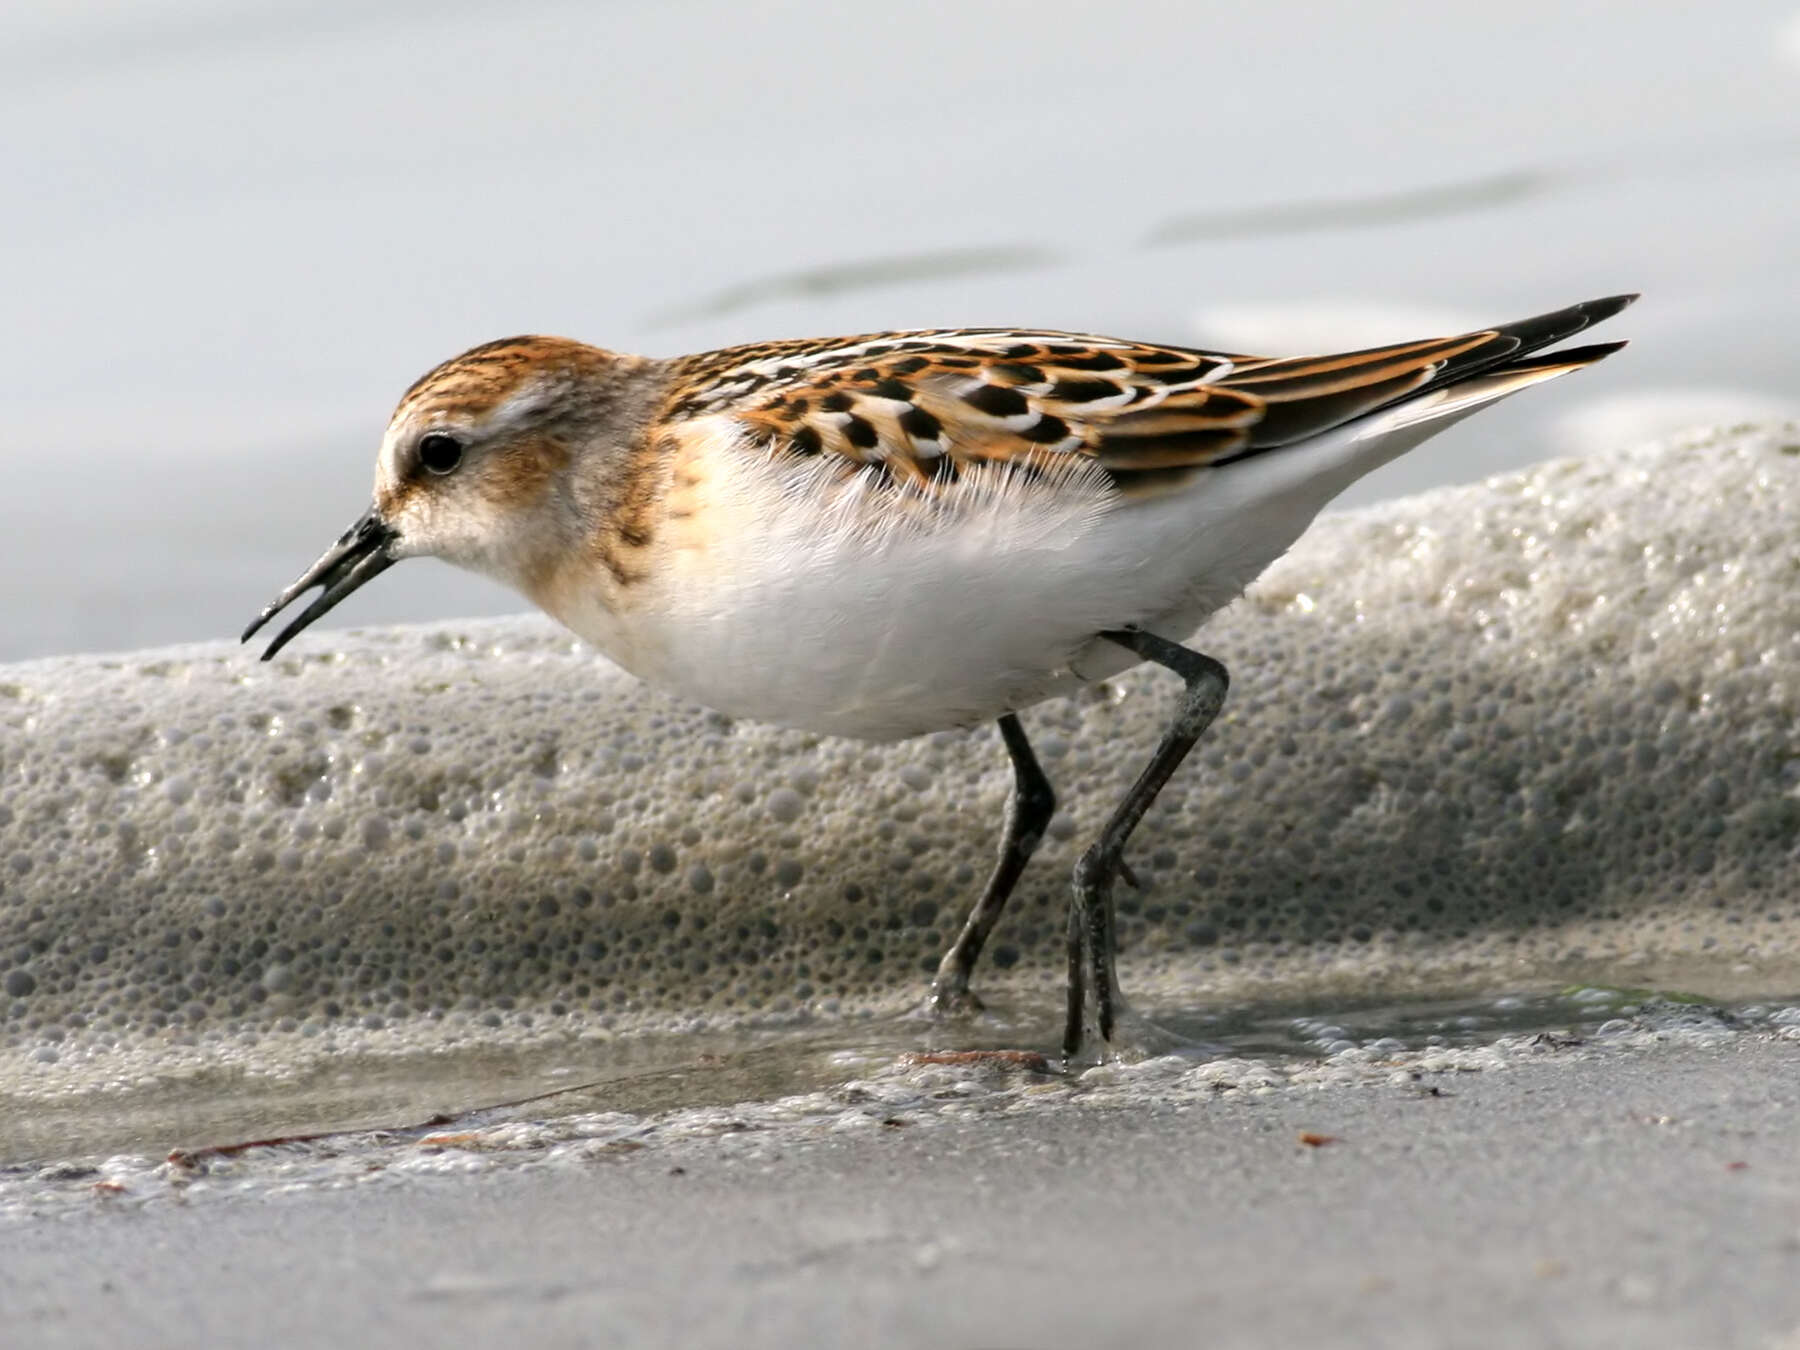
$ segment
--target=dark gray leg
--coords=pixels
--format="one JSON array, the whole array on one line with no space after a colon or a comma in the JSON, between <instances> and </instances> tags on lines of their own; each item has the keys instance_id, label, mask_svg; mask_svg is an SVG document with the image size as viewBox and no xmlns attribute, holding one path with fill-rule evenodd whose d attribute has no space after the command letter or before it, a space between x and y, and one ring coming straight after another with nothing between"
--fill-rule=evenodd
<instances>
[{"instance_id":1,"label":"dark gray leg","mask_svg":"<svg viewBox=\"0 0 1800 1350\"><path fill-rule=\"evenodd\" d=\"M1037 762L1017 716L1009 713L997 721L1014 769L1014 789L1007 810L999 860L961 932L940 963L928 1004L936 1012L980 1009L981 1003L969 989L969 977L1013 889L1041 840L1056 807L1054 791Z\"/></svg>"},{"instance_id":2,"label":"dark gray leg","mask_svg":"<svg viewBox=\"0 0 1800 1350\"><path fill-rule=\"evenodd\" d=\"M1085 993L1091 993L1098 1034L1103 1042L1111 1040L1116 1014L1115 946L1112 883L1121 870L1123 850L1131 834L1160 791L1222 707L1228 687L1228 671L1216 660L1149 633L1132 630L1111 630L1100 635L1182 676L1187 687L1178 715L1142 774L1120 803L1097 840L1078 861L1073 873L1073 896L1068 933L1069 975L1068 1005L1063 1047L1066 1058L1077 1055L1084 1037Z\"/></svg>"}]
</instances>

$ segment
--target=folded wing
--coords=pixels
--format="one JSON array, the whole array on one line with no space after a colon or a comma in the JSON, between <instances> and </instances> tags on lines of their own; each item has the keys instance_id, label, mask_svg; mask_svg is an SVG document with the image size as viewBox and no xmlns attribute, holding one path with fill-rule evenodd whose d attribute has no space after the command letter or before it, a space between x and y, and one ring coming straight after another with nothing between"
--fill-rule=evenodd
<instances>
[{"instance_id":1,"label":"folded wing","mask_svg":"<svg viewBox=\"0 0 1800 1350\"><path fill-rule=\"evenodd\" d=\"M1071 333L1009 330L939 330L741 347L688 358L678 366L666 414L678 420L728 413L738 420L750 442L778 454L832 457L848 470L866 470L890 484L930 491L976 463L1005 463L1025 472L1054 470L1075 455L1095 461L1126 493L1160 490L1201 470L1294 444L1365 415L1478 377L1538 366L1529 356L1618 312L1635 296L1599 300L1481 331L1322 357L1274 358L1248 357ZM1570 363L1586 364L1615 350L1615 344L1566 353Z\"/></svg>"}]
</instances>

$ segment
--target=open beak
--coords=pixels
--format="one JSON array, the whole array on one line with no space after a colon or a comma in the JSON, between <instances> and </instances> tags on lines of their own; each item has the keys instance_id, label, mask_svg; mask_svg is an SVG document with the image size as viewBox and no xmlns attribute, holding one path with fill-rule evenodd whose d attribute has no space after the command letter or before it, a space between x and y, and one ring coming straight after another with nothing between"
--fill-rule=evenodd
<instances>
[{"instance_id":1,"label":"open beak","mask_svg":"<svg viewBox=\"0 0 1800 1350\"><path fill-rule=\"evenodd\" d=\"M381 520L372 505L309 569L276 596L243 633L241 640L247 641L271 619L315 585L323 588L321 593L271 641L260 659L269 660L299 633L372 578L391 567L396 560L387 552L396 532Z\"/></svg>"}]
</instances>

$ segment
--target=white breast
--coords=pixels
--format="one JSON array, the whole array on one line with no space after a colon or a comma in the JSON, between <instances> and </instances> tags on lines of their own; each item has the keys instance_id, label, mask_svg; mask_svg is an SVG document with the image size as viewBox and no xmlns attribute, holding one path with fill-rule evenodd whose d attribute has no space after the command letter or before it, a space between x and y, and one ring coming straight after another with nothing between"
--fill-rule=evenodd
<instances>
[{"instance_id":1,"label":"white breast","mask_svg":"<svg viewBox=\"0 0 1800 1350\"><path fill-rule=\"evenodd\" d=\"M1197 477L1187 489L1145 502L1122 499L1093 465L1071 456L1067 475L1025 483L992 466L967 470L960 484L938 496L897 491L862 477L849 479L828 459L775 458L731 440L726 430L688 446L684 515L659 529L648 576L631 587L625 603L605 603L601 588L566 595L554 610L572 629L638 676L728 714L839 735L888 740L987 720L1136 664L1136 656L1094 635L1133 624L1182 641L1291 545L1322 506L1346 484L1438 428L1386 426L1383 417Z\"/></svg>"},{"instance_id":2,"label":"white breast","mask_svg":"<svg viewBox=\"0 0 1800 1350\"><path fill-rule=\"evenodd\" d=\"M776 459L721 443L698 469L706 485L693 514L660 530L648 577L609 604L598 587L559 603L557 616L596 647L644 679L725 713L833 734L887 740L982 721L1074 685L1069 662L1099 629L1141 620L1158 608L1164 579L1146 566L1154 549L1119 526L1128 516L1102 474L1074 460L1068 477L1027 487L998 470L978 469L938 499L895 492L816 460Z\"/></svg>"}]
</instances>

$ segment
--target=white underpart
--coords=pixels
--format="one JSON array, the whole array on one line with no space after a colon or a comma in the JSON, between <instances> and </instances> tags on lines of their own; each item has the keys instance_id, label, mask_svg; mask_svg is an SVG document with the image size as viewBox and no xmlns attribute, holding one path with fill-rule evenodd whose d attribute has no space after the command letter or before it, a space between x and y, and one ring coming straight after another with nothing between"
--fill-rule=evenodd
<instances>
[{"instance_id":1,"label":"white underpart","mask_svg":"<svg viewBox=\"0 0 1800 1350\"><path fill-rule=\"evenodd\" d=\"M1197 475L1186 491L1139 503L1120 498L1091 463L1071 458L1069 475L1051 485L1021 485L997 469L972 472L937 505L903 501L862 474L846 483L818 461L771 460L720 440L711 456L724 480L716 496L719 529L704 549L669 551L631 614L610 614L597 602L560 617L635 674L723 712L831 734L887 740L984 721L1134 665L1138 657L1095 634L1133 624L1181 641L1291 546L1326 503L1355 479L1528 380L1515 376L1472 381L1301 443Z\"/></svg>"}]
</instances>

